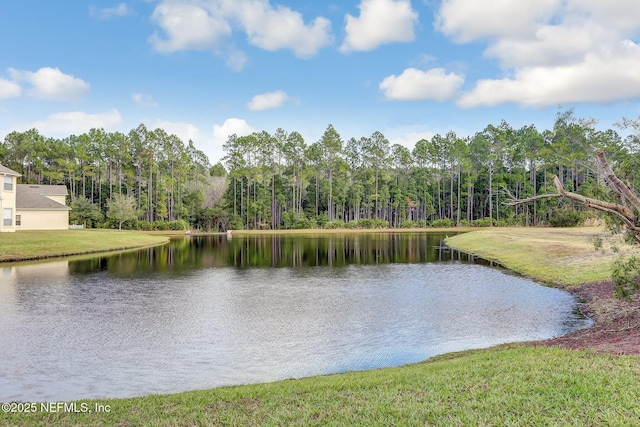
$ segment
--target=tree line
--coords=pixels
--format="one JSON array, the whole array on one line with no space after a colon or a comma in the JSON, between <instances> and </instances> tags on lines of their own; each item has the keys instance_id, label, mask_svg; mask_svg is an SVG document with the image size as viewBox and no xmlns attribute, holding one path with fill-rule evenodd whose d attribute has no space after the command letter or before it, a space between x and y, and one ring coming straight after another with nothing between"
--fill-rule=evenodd
<instances>
[{"instance_id":1,"label":"tree line","mask_svg":"<svg viewBox=\"0 0 640 427\"><path fill-rule=\"evenodd\" d=\"M245 136L231 135L223 146L225 157L213 167L204 152L161 129L149 130L143 123L127 133L91 129L88 133L61 138L42 137L36 129L8 134L0 145L0 163L21 173L23 183L65 185L69 189L72 221L92 226L143 228L190 228L218 231L229 229L277 229L323 227L390 227L472 225L548 224L569 225L584 219L583 205L567 198L536 198L541 194L554 192L554 175L568 191L603 200L615 198L598 174L592 160L596 151L604 151L620 176L631 185L638 185L640 120L623 119L619 127L632 130L626 138L613 129L597 130L595 121L576 118L572 110L559 111L552 129L540 131L533 125L514 128L507 123L491 124L471 136L460 136L452 132L417 141L412 148L392 143L380 132L346 139L330 124L319 140L309 143L296 131L255 132ZM121 201L121 195L134 200L127 220L109 214ZM531 199L529 203L509 204L513 199Z\"/></svg>"},{"instance_id":2,"label":"tree line","mask_svg":"<svg viewBox=\"0 0 640 427\"><path fill-rule=\"evenodd\" d=\"M132 204L135 209L127 222L128 228L151 228L153 224L164 224L163 228L177 225L180 229L188 226L201 227L206 225L207 211L217 203L223 193L211 200L210 188L220 187L210 175L208 157L190 141L186 144L178 137L167 133L161 129L149 130L143 123L128 133L106 132L102 129L92 129L87 133L61 138L44 137L35 129L9 133L0 145L0 163L22 174L19 182L33 184L63 184L70 192L71 220L89 226L117 227L123 225L116 218L109 220L109 205L122 208ZM120 194L134 200L119 199Z\"/></svg>"},{"instance_id":3,"label":"tree line","mask_svg":"<svg viewBox=\"0 0 640 427\"><path fill-rule=\"evenodd\" d=\"M232 135L224 146L224 160L228 173L225 212L228 216L230 228L272 229L321 227L422 226L542 224L572 225L584 219L583 206L571 200L536 198L538 194L555 192L553 177L557 176L564 187L588 197L604 198L611 197L593 165L593 154L600 150L607 152L612 162L628 182L638 184L640 160L637 132L639 122L625 119L619 126L637 131L624 138L615 130L597 130L594 121L575 118L572 109L558 113L552 130L539 131L532 125L514 128L504 121L497 125L491 124L471 136L461 137L452 132L417 141L413 148L391 143L381 132L345 141L333 126L329 125L320 139L308 145L298 132L279 129L273 134L264 131L245 136ZM528 204L509 204L512 199L533 198Z\"/></svg>"}]
</instances>

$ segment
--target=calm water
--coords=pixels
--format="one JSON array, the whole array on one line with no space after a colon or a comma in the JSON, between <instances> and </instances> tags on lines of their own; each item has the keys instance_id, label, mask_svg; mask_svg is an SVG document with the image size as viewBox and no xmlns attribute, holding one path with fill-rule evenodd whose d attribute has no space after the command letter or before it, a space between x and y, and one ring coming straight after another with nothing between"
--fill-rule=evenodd
<instances>
[{"instance_id":1,"label":"calm water","mask_svg":"<svg viewBox=\"0 0 640 427\"><path fill-rule=\"evenodd\" d=\"M575 315L576 301L570 295L484 265L473 263L460 253L439 248L442 236L422 234L378 234L357 236L259 238L227 240L225 236L191 237L158 248L80 261L64 261L0 268L0 401L65 400L87 398L121 397L209 388L222 385L252 383L418 362L442 353L509 342L560 336L588 323Z\"/></svg>"}]
</instances>

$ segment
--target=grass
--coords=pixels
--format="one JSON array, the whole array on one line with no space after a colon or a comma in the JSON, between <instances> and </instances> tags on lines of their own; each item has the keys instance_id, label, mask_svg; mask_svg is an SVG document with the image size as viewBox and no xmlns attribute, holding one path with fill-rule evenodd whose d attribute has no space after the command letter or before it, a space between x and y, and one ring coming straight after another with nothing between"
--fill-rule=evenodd
<instances>
[{"instance_id":1,"label":"grass","mask_svg":"<svg viewBox=\"0 0 640 427\"><path fill-rule=\"evenodd\" d=\"M511 270L546 283L574 287L584 283L595 282L611 279L610 265L620 254L633 253L640 253L638 248L627 245L617 236L612 236L605 232L603 228L586 227L584 228L499 228L482 230L472 233L466 233L450 237L445 241L449 246L496 262ZM594 238L602 239L603 243L602 249L595 249Z\"/></svg>"},{"instance_id":2,"label":"grass","mask_svg":"<svg viewBox=\"0 0 640 427\"><path fill-rule=\"evenodd\" d=\"M118 426L141 425L166 426L263 426L342 426L347 425L370 426L409 425L457 426L464 425L576 425L587 426L640 424L640 363L637 357L620 357L554 348L508 345L499 348L444 355L419 364L364 372L356 372L263 384L221 388L168 395L153 395L130 399L83 401L92 410L96 403L110 407L109 413L49 413L38 410L32 414L0 413L0 426Z\"/></svg>"},{"instance_id":3,"label":"grass","mask_svg":"<svg viewBox=\"0 0 640 427\"><path fill-rule=\"evenodd\" d=\"M53 257L87 254L149 246L163 243L169 240L167 236L149 235L134 231L123 231L97 229L85 230L20 231L13 233L0 233L0 262L10 262L41 259Z\"/></svg>"}]
</instances>

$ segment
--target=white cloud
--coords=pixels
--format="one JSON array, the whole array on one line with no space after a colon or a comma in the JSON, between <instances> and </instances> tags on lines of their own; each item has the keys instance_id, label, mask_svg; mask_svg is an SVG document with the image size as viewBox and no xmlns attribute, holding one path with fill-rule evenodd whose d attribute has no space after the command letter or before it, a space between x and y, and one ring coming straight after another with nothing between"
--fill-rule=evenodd
<instances>
[{"instance_id":1,"label":"white cloud","mask_svg":"<svg viewBox=\"0 0 640 427\"><path fill-rule=\"evenodd\" d=\"M132 93L132 98L138 106L145 107L157 107L158 105L151 95L147 94L138 93L134 93L133 95Z\"/></svg>"},{"instance_id":2,"label":"white cloud","mask_svg":"<svg viewBox=\"0 0 640 427\"><path fill-rule=\"evenodd\" d=\"M123 120L118 110L115 108L103 113L95 113L95 114L77 111L73 112L63 112L52 114L43 120L24 126L25 129L36 128L44 134L54 134L67 136L71 134L80 134L88 131L92 128L103 128L107 130L111 129L115 126L121 124Z\"/></svg>"},{"instance_id":3,"label":"white cloud","mask_svg":"<svg viewBox=\"0 0 640 427\"><path fill-rule=\"evenodd\" d=\"M640 21L637 16L640 16L640 2L633 0L617 0L613 1L591 0L567 0L567 13L587 16L599 25L604 27L615 28L620 31L626 32L631 31L637 31L640 26Z\"/></svg>"},{"instance_id":4,"label":"white cloud","mask_svg":"<svg viewBox=\"0 0 640 427\"><path fill-rule=\"evenodd\" d=\"M248 108L253 111L259 111L278 108L281 107L288 98L287 94L283 91L275 91L262 94L256 95L247 103Z\"/></svg>"},{"instance_id":5,"label":"white cloud","mask_svg":"<svg viewBox=\"0 0 640 427\"><path fill-rule=\"evenodd\" d=\"M150 40L157 52L168 53L188 49L202 50L213 49L218 49L222 39L231 34L231 28L221 8L217 6L218 2L212 1L207 2L207 6L187 2L165 1L156 7L151 17L152 21L159 25L167 37L162 39L156 32L151 36Z\"/></svg>"},{"instance_id":6,"label":"white cloud","mask_svg":"<svg viewBox=\"0 0 640 427\"><path fill-rule=\"evenodd\" d=\"M422 139L430 140L435 134L434 132L425 130L414 130L410 131L405 131L398 134L394 136L390 136L389 139L391 145L395 144L399 144L413 150L417 142Z\"/></svg>"},{"instance_id":7,"label":"white cloud","mask_svg":"<svg viewBox=\"0 0 640 427\"><path fill-rule=\"evenodd\" d=\"M30 84L32 88L27 91L28 94L37 98L60 101L74 100L82 97L90 92L90 85L82 80L71 75L63 73L57 68L44 67L35 72L18 70L11 68L8 71L12 78L17 81L24 81Z\"/></svg>"},{"instance_id":8,"label":"white cloud","mask_svg":"<svg viewBox=\"0 0 640 427\"><path fill-rule=\"evenodd\" d=\"M110 19L116 17L122 17L132 15L133 11L124 3L120 3L112 8L104 8L100 9L93 7L90 10L91 14L99 17L102 19Z\"/></svg>"},{"instance_id":9,"label":"white cloud","mask_svg":"<svg viewBox=\"0 0 640 427\"><path fill-rule=\"evenodd\" d=\"M525 1L501 0L444 0L437 14L435 25L438 30L460 42L468 42L476 39L513 36L514 37L525 36L534 32L539 22L551 18L563 0L547 0Z\"/></svg>"},{"instance_id":10,"label":"white cloud","mask_svg":"<svg viewBox=\"0 0 640 427\"><path fill-rule=\"evenodd\" d=\"M386 77L379 85L380 90L384 91L385 97L391 100L407 101L424 100L429 100L442 101L454 98L464 82L464 76L454 73L447 73L443 68L436 68L424 71L413 68L407 68L399 76L393 75Z\"/></svg>"},{"instance_id":11,"label":"white cloud","mask_svg":"<svg viewBox=\"0 0 640 427\"><path fill-rule=\"evenodd\" d=\"M185 144L190 140L195 142L203 140L203 136L201 131L197 127L190 123L182 122L173 122L160 120L156 120L151 127L155 129L158 128L163 129L166 133L170 135L172 134L178 136Z\"/></svg>"},{"instance_id":12,"label":"white cloud","mask_svg":"<svg viewBox=\"0 0 640 427\"><path fill-rule=\"evenodd\" d=\"M260 48L271 51L290 49L297 57L306 58L316 55L319 49L331 43L330 21L319 16L306 25L300 13L283 6L273 7L268 0L163 0L155 9L151 18L161 29L163 36L156 32L149 39L156 51L163 53L168 53L187 49L208 50L225 57L228 65L237 70L242 68L246 59L243 53L238 51L229 40L232 33L232 23L247 34L249 43Z\"/></svg>"},{"instance_id":13,"label":"white cloud","mask_svg":"<svg viewBox=\"0 0 640 427\"><path fill-rule=\"evenodd\" d=\"M235 71L241 71L244 67L247 60L246 54L232 46L231 45L223 55L225 58L225 64L230 68Z\"/></svg>"},{"instance_id":14,"label":"white cloud","mask_svg":"<svg viewBox=\"0 0 640 427\"><path fill-rule=\"evenodd\" d=\"M341 52L360 51L367 51L372 50L383 44L398 42L408 42L415 39L413 27L418 20L418 13L412 9L410 1L406 0L362 0L359 6L361 16L355 17L349 14L346 15L346 37L340 48Z\"/></svg>"},{"instance_id":15,"label":"white cloud","mask_svg":"<svg viewBox=\"0 0 640 427\"><path fill-rule=\"evenodd\" d=\"M222 125L215 124L213 127L213 139L211 142L215 145L221 145L227 142L228 137L233 134L240 136L245 136L257 131L247 123L244 119L234 118L227 118Z\"/></svg>"},{"instance_id":16,"label":"white cloud","mask_svg":"<svg viewBox=\"0 0 640 427\"><path fill-rule=\"evenodd\" d=\"M628 45L626 54L602 55L588 54L584 60L574 64L555 66L527 67L517 70L512 78L480 80L472 91L462 96L458 103L462 107L493 106L506 103L514 103L534 107L550 106L559 104L589 102L604 103L626 99L640 99L640 47L636 45Z\"/></svg>"},{"instance_id":17,"label":"white cloud","mask_svg":"<svg viewBox=\"0 0 640 427\"><path fill-rule=\"evenodd\" d=\"M539 28L533 37L526 39L517 39L507 38L501 39L490 45L485 52L487 56L494 57L500 60L502 66L508 68L514 67L548 65L557 65L565 63L574 63L583 59L585 54L594 48L595 40L601 37L606 37L597 28L560 26L550 26L546 25Z\"/></svg>"},{"instance_id":18,"label":"white cloud","mask_svg":"<svg viewBox=\"0 0 640 427\"><path fill-rule=\"evenodd\" d=\"M276 51L282 49L291 49L297 57L308 58L316 55L319 49L331 43L332 39L330 35L331 23L327 18L317 17L306 25L301 14L283 6L272 7L268 0L235 0L233 10L234 14L247 34L249 42L253 45L269 51Z\"/></svg>"},{"instance_id":19,"label":"white cloud","mask_svg":"<svg viewBox=\"0 0 640 427\"><path fill-rule=\"evenodd\" d=\"M498 60L503 70L500 76L478 80L475 88L461 97L457 104L463 107L490 106L511 103L534 107L573 103L605 103L625 99L640 99L640 49L635 42L640 35L640 2L633 0L621 0L606 2L599 0L542 0L534 2L514 2L510 0L444 0L436 18L437 29L460 42L487 40L485 55Z\"/></svg>"},{"instance_id":20,"label":"white cloud","mask_svg":"<svg viewBox=\"0 0 640 427\"><path fill-rule=\"evenodd\" d=\"M22 95L22 90L20 86L15 82L3 79L0 78L0 101L6 99L14 97L18 97Z\"/></svg>"}]
</instances>

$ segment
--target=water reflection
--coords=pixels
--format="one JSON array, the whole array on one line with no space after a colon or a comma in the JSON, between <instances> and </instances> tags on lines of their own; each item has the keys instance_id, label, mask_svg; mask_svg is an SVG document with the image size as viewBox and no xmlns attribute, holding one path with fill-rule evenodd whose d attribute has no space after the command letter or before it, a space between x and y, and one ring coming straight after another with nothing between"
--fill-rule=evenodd
<instances>
[{"instance_id":1,"label":"water reflection","mask_svg":"<svg viewBox=\"0 0 640 427\"><path fill-rule=\"evenodd\" d=\"M92 273L96 271L107 271L120 277L129 277L159 272L181 273L195 269L228 267L249 268L257 267L272 268L291 267L295 268L320 266L343 267L350 265L372 265L394 263L419 263L441 261L463 261L489 265L489 262L446 247L441 243L445 235L438 233L373 233L358 235L349 234L343 235L293 236L289 235L274 237L268 235L229 239L224 235L196 236L185 238L173 239L168 245L103 257L71 262L69 268L72 273Z\"/></svg>"},{"instance_id":2,"label":"water reflection","mask_svg":"<svg viewBox=\"0 0 640 427\"><path fill-rule=\"evenodd\" d=\"M174 241L162 247L92 259L1 268L0 299L0 400L56 400L130 396L181 391L403 364L418 361L445 352L561 335L587 324L573 314L577 303L570 295L488 267L468 263L460 253L441 250L439 236L423 234L371 235L322 237L264 237L228 240L223 236L196 237Z\"/></svg>"}]
</instances>

